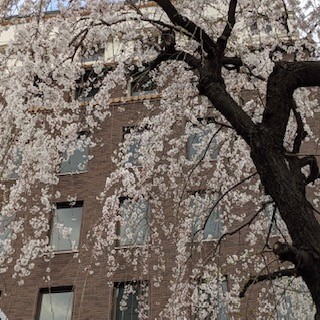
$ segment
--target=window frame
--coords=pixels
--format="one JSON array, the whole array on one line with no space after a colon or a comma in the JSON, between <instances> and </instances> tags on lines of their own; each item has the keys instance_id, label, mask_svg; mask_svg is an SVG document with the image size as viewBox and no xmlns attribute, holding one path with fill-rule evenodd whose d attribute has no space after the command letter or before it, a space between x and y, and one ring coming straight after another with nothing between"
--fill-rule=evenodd
<instances>
[{"instance_id":1,"label":"window frame","mask_svg":"<svg viewBox=\"0 0 320 320\"><path fill-rule=\"evenodd\" d=\"M192 228L190 237L192 242L197 242L201 241L204 242L215 241L219 239L222 235L223 222L221 218L222 213L221 208L217 203L219 197L219 193L211 193L207 190L201 189L189 193L189 210L192 220ZM204 207L206 211L211 211L206 216L206 224L204 229L198 228L197 229L197 225L200 218L196 216L196 213L192 212L192 203L197 196L204 199L204 197L212 197L212 200L209 199L207 200L215 203L211 206ZM211 234L210 238L210 233L205 237L206 232L206 228L210 226L210 221L213 220L213 222L218 221L217 231L214 230L214 233L218 232L218 235ZM197 239L197 234L202 234L202 239ZM216 216L219 219L215 219ZM190 197L195 197L191 199Z\"/></svg>"},{"instance_id":2,"label":"window frame","mask_svg":"<svg viewBox=\"0 0 320 320\"><path fill-rule=\"evenodd\" d=\"M128 157L128 161L125 163L131 163L132 167L136 167L137 168L142 167L142 165L139 161L139 157L144 155L140 152L140 149L142 145L142 136L145 131L150 130L150 127L146 126L141 128L138 126L132 125L134 126L124 126L123 128L123 132L122 139L124 144L125 144L127 140L132 139L132 141L130 141L135 143L128 143L126 152L129 153L131 148L134 148L134 153L132 152L131 151L132 155ZM131 135L129 139L126 138L127 135Z\"/></svg>"},{"instance_id":3,"label":"window frame","mask_svg":"<svg viewBox=\"0 0 320 320\"><path fill-rule=\"evenodd\" d=\"M130 80L129 80L127 88L129 98L130 97L138 97L151 95L156 94L156 90L157 88L156 84L150 77L150 76L149 72L142 72L137 74L135 77L134 74Z\"/></svg>"},{"instance_id":4,"label":"window frame","mask_svg":"<svg viewBox=\"0 0 320 320\"><path fill-rule=\"evenodd\" d=\"M50 287L42 288L38 289L38 297L37 302L36 315L35 319L38 320L40 320L42 306L43 296L45 294L63 293L67 293L68 292L72 294L71 299L72 299L71 308L71 316L70 320L72 319L74 302L74 296L73 294L75 290L74 286L58 286L54 287Z\"/></svg>"},{"instance_id":5,"label":"window frame","mask_svg":"<svg viewBox=\"0 0 320 320\"><path fill-rule=\"evenodd\" d=\"M67 175L72 175L83 174L88 172L89 152L89 144L83 142L83 151L79 149L76 148L70 156L65 160L64 161L66 150L62 155L62 160L59 165L59 170L58 175L62 176ZM77 168L78 166L78 171L72 171L71 161L70 160L74 157L77 152L79 152L82 154L84 165L84 169L82 170L79 169L79 165L82 165L82 163L78 163ZM77 139L71 142L77 143L78 140L81 140L81 136L86 136L85 141L88 136L89 136L89 132L84 130L85 131L79 131L77 135ZM64 166L70 166L70 171L68 167L67 170L62 172L61 169Z\"/></svg>"},{"instance_id":6,"label":"window frame","mask_svg":"<svg viewBox=\"0 0 320 320\"><path fill-rule=\"evenodd\" d=\"M191 139L201 140L205 138L210 134L211 129L209 127L205 130L200 127L204 126L208 126L215 123L214 117L204 117L202 118L197 118L197 120L201 125L192 123L191 124L193 128L199 128L201 131L201 133L194 133L189 135L187 142L187 159L190 161L202 161L204 158L209 157L210 162L216 162L219 155L219 150L217 142L215 137L218 130L218 128L209 141L204 150L202 150L197 156L197 151L192 145L201 143L202 142L194 143ZM199 138L199 134L203 135ZM190 151L193 149L193 152Z\"/></svg>"},{"instance_id":7,"label":"window frame","mask_svg":"<svg viewBox=\"0 0 320 320\"><path fill-rule=\"evenodd\" d=\"M95 62L88 62L84 64L84 73L80 75L76 82L76 86L74 92L74 100L78 101L85 104L92 100L99 91L101 87L101 83L105 76L110 70L112 68L109 68L103 64L101 72L98 75L95 71L93 66ZM87 93L84 96L83 93L85 92Z\"/></svg>"},{"instance_id":8,"label":"window frame","mask_svg":"<svg viewBox=\"0 0 320 320\"><path fill-rule=\"evenodd\" d=\"M223 275L223 279L219 279L218 282L218 295L216 298L216 314L218 319L221 320L225 320L229 319L228 314L228 305L226 302L226 296L229 289L228 288L228 277L227 275ZM196 286L194 290L197 290L197 294L199 295L199 291L201 290L200 286L204 284L208 283L208 287L210 284L209 280L201 277L199 278L198 278ZM192 320L198 320L198 312L194 311L192 311ZM214 300L210 296L210 292L207 292L209 303L212 304L211 301ZM196 310L202 309L200 308L198 304L192 307ZM212 315L213 315L211 311L211 314L207 315L205 319L211 319ZM222 298L219 294L220 289L222 292ZM199 299L198 302L199 304Z\"/></svg>"},{"instance_id":9,"label":"window frame","mask_svg":"<svg viewBox=\"0 0 320 320\"><path fill-rule=\"evenodd\" d=\"M134 235L134 242L132 243L127 243L128 239L124 238L125 242L123 245L121 242L122 241L121 234L122 236L121 227L121 223L122 222L118 221L116 229L118 238L116 242L116 248L118 249L131 248L144 247L149 245L149 241L148 240L150 232L149 227L150 211L150 207L149 200L147 199L142 199L144 200L133 201L137 204L142 201L144 202L146 206L146 210L143 212L145 213L144 217L137 222L137 226L138 228L142 220L146 220L145 232L144 233L143 239L143 243L139 243L137 240L137 231L133 230L132 234ZM121 217L121 207L127 200L127 203L132 204L132 199L128 197L119 197L119 214ZM139 227L138 231L143 228ZM124 226L127 228L128 230L128 226ZM130 229L132 232L131 228ZM125 229L124 232L125 234Z\"/></svg>"},{"instance_id":10,"label":"window frame","mask_svg":"<svg viewBox=\"0 0 320 320\"><path fill-rule=\"evenodd\" d=\"M149 287L149 282L144 280L134 280L130 281L118 281L113 283L112 306L111 310L112 310L111 318L112 320L116 320L118 307L118 298L117 291L119 288L119 286L123 287L123 291L127 285L134 285L138 286L139 292L136 291L136 297L140 295L141 295L141 291L143 290L147 291L148 299L147 304L149 307L149 302L150 300L149 295L150 285ZM139 307L138 300L137 302L137 303Z\"/></svg>"},{"instance_id":11,"label":"window frame","mask_svg":"<svg viewBox=\"0 0 320 320\"><path fill-rule=\"evenodd\" d=\"M81 243L81 239L82 225L84 206L84 201L80 200L78 200L72 205L68 202L60 202L56 203L51 217L49 235L50 235L49 240L50 245L54 254L58 254L73 253L79 252L79 248ZM78 239L76 248L72 250L72 245L70 249L62 249L64 250L53 249L52 238L53 240L53 233L55 230L55 225L56 210L60 209L77 208L79 207L82 208L80 222ZM59 229L55 231L61 236ZM62 239L67 240L67 237ZM70 236L73 233L71 232Z\"/></svg>"}]
</instances>

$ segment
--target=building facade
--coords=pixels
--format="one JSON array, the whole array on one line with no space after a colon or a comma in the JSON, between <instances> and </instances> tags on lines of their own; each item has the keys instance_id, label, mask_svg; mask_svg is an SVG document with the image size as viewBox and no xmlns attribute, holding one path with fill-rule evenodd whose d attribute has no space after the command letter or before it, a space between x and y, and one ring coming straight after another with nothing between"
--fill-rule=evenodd
<instances>
[{"instance_id":1,"label":"building facade","mask_svg":"<svg viewBox=\"0 0 320 320\"><path fill-rule=\"evenodd\" d=\"M263 271L278 268L269 247L258 256L253 254L251 248L263 247L262 239L249 238L254 221L244 219L261 212L262 221L254 227L267 234L267 244L272 245L282 234L281 219L275 218L277 212L267 198L259 211L254 197L262 192L246 185L232 189L237 177L246 171L253 176L252 185L258 184L249 164L243 163L242 173L232 169L248 154L248 150L234 152L244 142L232 135L226 144L218 134L231 129L208 103L196 100L197 109L192 116L192 99L188 96L183 107L178 99L185 94L177 90L177 101L165 90L167 83L155 85L151 76L133 68L126 81L121 78L108 97L108 108L99 125L90 127L90 117L98 117L104 112L99 99L95 100L106 84L104 80L108 72L113 72L116 64L113 58L118 55L132 54L132 50L141 50L132 43L124 43L114 38L102 46L84 50L85 54L81 61L82 73L68 93L64 92L64 99L71 104L77 102L75 122L65 109L70 127L76 122L76 128L67 133L57 126L52 134L58 146L66 135L69 142L59 149L60 158L52 158L57 183L52 183L48 188L41 180L30 193L23 207L14 208L14 214L1 221L1 243L5 253L1 256L3 271L0 281L1 300L0 307L9 319L111 319L254 319L259 317L285 319L293 319L291 311L295 302L286 292L287 283L268 282L249 289L243 304L239 306L238 297L249 275L255 274L258 267ZM17 181L25 179L28 162L24 160L24 150L15 147L9 170L2 175L4 205L8 190L13 191L21 185ZM184 74L190 70L164 69L187 92L196 88L185 83ZM37 203L44 194L51 194L50 202L40 204L47 208L39 217L47 222L48 227L37 231L38 218ZM46 121L55 110L36 105L27 111ZM13 26L9 26L0 36L0 43L5 47L15 35ZM253 90L242 91L241 99L244 107L256 98ZM215 176L220 175L216 181L227 182L232 194L207 178ZM11 236L22 220L27 222L24 230L19 232L17 237ZM169 118L180 111L182 115L173 119L169 129L161 116ZM148 29L146 35L159 45L159 36ZM41 79L33 78L33 89L41 88ZM304 152L313 152L315 145L309 143ZM229 196L237 203L231 210L229 206ZM164 110L162 98L170 104L170 108ZM33 93L36 101L43 98L39 92ZM265 291L271 298L275 301L263 300ZM31 148L33 141L25 141L25 148ZM142 7L146 10L155 4L151 2ZM231 172L224 171L226 161ZM257 295L261 295L260 304L256 302ZM240 271L245 271L245 276L240 276ZM155 139L162 137L164 142ZM192 76L188 75L191 84Z\"/></svg>"}]
</instances>

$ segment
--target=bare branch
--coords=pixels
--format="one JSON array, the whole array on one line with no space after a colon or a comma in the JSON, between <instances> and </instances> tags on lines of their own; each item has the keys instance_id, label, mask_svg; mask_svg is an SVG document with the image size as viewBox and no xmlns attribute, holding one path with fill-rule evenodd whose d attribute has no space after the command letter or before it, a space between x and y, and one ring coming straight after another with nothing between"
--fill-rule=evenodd
<instances>
[{"instance_id":1,"label":"bare branch","mask_svg":"<svg viewBox=\"0 0 320 320\"><path fill-rule=\"evenodd\" d=\"M226 69L231 70L236 69L238 72L243 63L241 59L242 58L236 57L223 57L222 60L222 64Z\"/></svg>"},{"instance_id":2,"label":"bare branch","mask_svg":"<svg viewBox=\"0 0 320 320\"><path fill-rule=\"evenodd\" d=\"M247 70L248 70L249 75L253 77L262 81L266 81L267 79L264 77L263 76L254 74L250 66L246 64L243 64L246 69Z\"/></svg>"},{"instance_id":3,"label":"bare branch","mask_svg":"<svg viewBox=\"0 0 320 320\"><path fill-rule=\"evenodd\" d=\"M266 241L264 248L266 247L270 249L269 242L269 240L273 226L273 224L275 221L276 210L277 210L276 206L274 206L272 215L271 220L269 227L267 236Z\"/></svg>"},{"instance_id":4,"label":"bare branch","mask_svg":"<svg viewBox=\"0 0 320 320\"><path fill-rule=\"evenodd\" d=\"M250 179L256 175L257 175L257 172L254 172L254 173L246 177L236 184L229 189L221 195L215 204L211 209L210 211L214 210L218 205L221 200L228 194L233 190L235 189L246 181ZM204 224L205 225L207 223L208 217Z\"/></svg>"},{"instance_id":5,"label":"bare branch","mask_svg":"<svg viewBox=\"0 0 320 320\"><path fill-rule=\"evenodd\" d=\"M218 206L220 201L229 193L236 188L245 182L253 177L258 173L256 172L246 177L226 191L226 192L222 194L212 207L211 207L209 211L211 212ZM234 234L240 230L246 225L251 224L252 222L255 218L261 211L259 210L249 221L240 227L235 230L231 232L228 232L222 235L219 240L218 243L220 243L223 238L228 235L232 235ZM209 219L210 215L209 213L201 229L196 231L195 234L204 229Z\"/></svg>"},{"instance_id":6,"label":"bare branch","mask_svg":"<svg viewBox=\"0 0 320 320\"><path fill-rule=\"evenodd\" d=\"M297 107L295 102L293 100L293 111L296 121L297 125L296 136L295 138L292 152L294 153L298 153L300 150L301 144L307 135L307 133L304 129L304 127L302 119L300 112L297 111Z\"/></svg>"},{"instance_id":7,"label":"bare branch","mask_svg":"<svg viewBox=\"0 0 320 320\"><path fill-rule=\"evenodd\" d=\"M231 34L231 33L236 21L235 18L236 9L237 5L237 0L230 0L228 12L228 19L225 27L221 35L218 39L217 42L219 46L220 50L220 52L224 52L225 48L226 48L227 42Z\"/></svg>"},{"instance_id":8,"label":"bare branch","mask_svg":"<svg viewBox=\"0 0 320 320\"><path fill-rule=\"evenodd\" d=\"M227 236L231 236L235 234L240 231L247 226L251 225L251 224L256 218L265 208L265 204L266 205L265 203L257 212L255 212L249 220L241 225L241 226L232 231L224 233L218 240L216 244L211 252L210 256L209 254L205 262L206 264L206 262L212 254L213 253L215 253L217 249L220 245L223 239ZM197 233L199 231L198 229Z\"/></svg>"},{"instance_id":9,"label":"bare branch","mask_svg":"<svg viewBox=\"0 0 320 320\"><path fill-rule=\"evenodd\" d=\"M264 206L258 210L250 219L239 227L232 231L224 233L219 239L218 242L217 246L221 243L222 239L226 237L226 236L230 236L235 234L241 230L245 227L251 225L251 224L255 219L265 208Z\"/></svg>"},{"instance_id":10,"label":"bare branch","mask_svg":"<svg viewBox=\"0 0 320 320\"><path fill-rule=\"evenodd\" d=\"M308 165L310 169L309 176L305 178L305 181L306 185L307 185L314 182L318 177L319 179L319 168L315 156L309 155L311 156L307 156L301 159L300 160L300 164L301 168L302 168Z\"/></svg>"},{"instance_id":11,"label":"bare branch","mask_svg":"<svg viewBox=\"0 0 320 320\"><path fill-rule=\"evenodd\" d=\"M276 62L273 71L269 77L267 87L267 95L266 108L264 113L262 122L263 126L269 128L269 134L274 136L277 145L282 145L283 140L290 114L290 110L294 108L293 92L298 88L303 87L320 86L320 61L290 62L283 62Z\"/></svg>"},{"instance_id":12,"label":"bare branch","mask_svg":"<svg viewBox=\"0 0 320 320\"><path fill-rule=\"evenodd\" d=\"M288 277L296 276L297 275L297 271L294 267L289 269L279 270L274 272L262 275L259 275L251 278L247 281L239 295L240 299L244 297L246 292L249 288L250 286L263 281L277 279L285 276Z\"/></svg>"},{"instance_id":13,"label":"bare branch","mask_svg":"<svg viewBox=\"0 0 320 320\"><path fill-rule=\"evenodd\" d=\"M183 51L177 51L171 52L169 53L164 51L159 54L154 60L149 63L148 63L147 67L151 70L155 69L157 67L161 64L161 62L172 60L177 60L186 62L191 68L196 69L200 67L201 61L196 58L190 54Z\"/></svg>"},{"instance_id":14,"label":"bare branch","mask_svg":"<svg viewBox=\"0 0 320 320\"><path fill-rule=\"evenodd\" d=\"M186 17L180 14L170 0L154 0L165 12L169 18L172 23L179 26L188 32L194 39L200 43L205 51L209 54L216 55L218 51L218 46L204 30Z\"/></svg>"}]
</instances>

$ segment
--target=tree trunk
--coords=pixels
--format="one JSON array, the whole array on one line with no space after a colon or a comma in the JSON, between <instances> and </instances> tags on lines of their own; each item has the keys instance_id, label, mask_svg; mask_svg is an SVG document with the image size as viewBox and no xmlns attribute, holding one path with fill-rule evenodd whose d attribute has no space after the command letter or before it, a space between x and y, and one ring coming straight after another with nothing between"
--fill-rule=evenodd
<instances>
[{"instance_id":1,"label":"tree trunk","mask_svg":"<svg viewBox=\"0 0 320 320\"><path fill-rule=\"evenodd\" d=\"M251 155L266 191L273 199L279 209L280 214L287 227L292 240L292 245L280 243L275 244L274 251L282 261L291 261L295 266L299 275L302 277L309 289L316 307L317 311L314 319L320 319L320 225L316 219L311 205L306 198L305 193L305 189L306 185L302 174L298 175L292 172L286 160L286 156L283 148L275 146L268 133L263 127L258 126L256 134L254 134L251 146Z\"/></svg>"}]
</instances>

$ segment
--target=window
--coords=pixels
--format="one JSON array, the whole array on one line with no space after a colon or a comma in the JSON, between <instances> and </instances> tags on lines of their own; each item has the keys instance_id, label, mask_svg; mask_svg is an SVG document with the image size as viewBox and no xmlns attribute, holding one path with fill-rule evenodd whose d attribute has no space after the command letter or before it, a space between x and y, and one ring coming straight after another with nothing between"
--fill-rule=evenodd
<instances>
[{"instance_id":1,"label":"window","mask_svg":"<svg viewBox=\"0 0 320 320\"><path fill-rule=\"evenodd\" d=\"M133 200L126 198L120 198L120 213L122 220L119 226L119 246L124 246L143 245L147 243L148 235L148 220L149 206L148 201L144 200L133 201Z\"/></svg>"},{"instance_id":2,"label":"window","mask_svg":"<svg viewBox=\"0 0 320 320\"><path fill-rule=\"evenodd\" d=\"M259 32L268 33L272 32L272 27L269 18L266 16L265 16L261 18L263 19L258 19L255 21L250 25L250 29L253 34L258 34Z\"/></svg>"},{"instance_id":3,"label":"window","mask_svg":"<svg viewBox=\"0 0 320 320\"><path fill-rule=\"evenodd\" d=\"M267 226L267 233L270 229L270 235L275 236L280 235L280 232L277 225L277 221L279 225L279 223L281 220L281 218L278 210L273 204L269 204L265 206L264 212L268 223ZM270 225L271 226L271 230L270 227Z\"/></svg>"},{"instance_id":4,"label":"window","mask_svg":"<svg viewBox=\"0 0 320 320\"><path fill-rule=\"evenodd\" d=\"M38 306L38 313L37 320L46 320L50 319L59 320L71 320L72 316L73 294L73 286L68 286L66 287L60 287L40 289Z\"/></svg>"},{"instance_id":5,"label":"window","mask_svg":"<svg viewBox=\"0 0 320 320\"><path fill-rule=\"evenodd\" d=\"M22 162L22 154L21 150L17 149L15 153L15 155L12 160L12 161L14 168L10 175L10 180L15 180L19 178L18 171L19 168Z\"/></svg>"},{"instance_id":6,"label":"window","mask_svg":"<svg viewBox=\"0 0 320 320\"><path fill-rule=\"evenodd\" d=\"M49 0L51 1L46 1L46 6L45 10L47 14L53 13L54 14L58 12L60 12L60 10L64 8L65 9L69 7L69 2L60 0ZM81 0L77 2L80 4L82 8L86 5L87 1L88 0Z\"/></svg>"},{"instance_id":7,"label":"window","mask_svg":"<svg viewBox=\"0 0 320 320\"><path fill-rule=\"evenodd\" d=\"M8 319L4 312L0 309L0 320L8 320Z\"/></svg>"},{"instance_id":8,"label":"window","mask_svg":"<svg viewBox=\"0 0 320 320\"><path fill-rule=\"evenodd\" d=\"M289 283L285 283L286 279L287 278L284 278L285 280L281 281L281 279L276 279L272 281L273 286L275 291L275 307L276 319L288 320L293 319L295 314L293 310L293 307L291 299L291 290L290 281ZM293 289L293 291L296 295L300 290L303 292L302 287L300 288L299 287Z\"/></svg>"},{"instance_id":9,"label":"window","mask_svg":"<svg viewBox=\"0 0 320 320\"><path fill-rule=\"evenodd\" d=\"M101 46L98 49L92 48L89 50L87 50L86 54L83 59L83 62L86 63L90 63L94 62L103 61L104 59L105 52L105 48Z\"/></svg>"},{"instance_id":10,"label":"window","mask_svg":"<svg viewBox=\"0 0 320 320\"><path fill-rule=\"evenodd\" d=\"M209 156L209 160L216 160L218 155L218 149L215 137L214 136L216 129L213 118L209 117L210 118L199 118L198 120L200 124L198 125L193 125L193 132L190 136L188 140L188 160L201 160L205 156Z\"/></svg>"},{"instance_id":11,"label":"window","mask_svg":"<svg viewBox=\"0 0 320 320\"><path fill-rule=\"evenodd\" d=\"M216 279L213 281L201 278L192 296L193 304L192 312L194 320L206 320L213 319L226 320L228 319L227 310L226 293L227 295L227 281L226 276L224 279L216 281Z\"/></svg>"},{"instance_id":12,"label":"window","mask_svg":"<svg viewBox=\"0 0 320 320\"><path fill-rule=\"evenodd\" d=\"M82 219L83 203L82 201L78 201L73 204L67 203L58 203L54 212L53 223L51 232L51 236L50 243L54 251L74 251L78 249L79 243L81 224Z\"/></svg>"},{"instance_id":13,"label":"window","mask_svg":"<svg viewBox=\"0 0 320 320\"><path fill-rule=\"evenodd\" d=\"M279 300L281 299L282 308L278 307L277 306L276 313L277 319L288 320L294 319L295 313L293 312L293 308L291 298L289 294L285 292L286 293L283 293L281 297L278 297L278 301L277 304L281 304Z\"/></svg>"},{"instance_id":14,"label":"window","mask_svg":"<svg viewBox=\"0 0 320 320\"><path fill-rule=\"evenodd\" d=\"M129 91L131 96L135 96L146 95L154 93L156 88L156 85L152 80L147 70L134 76L132 81L130 82Z\"/></svg>"},{"instance_id":15,"label":"window","mask_svg":"<svg viewBox=\"0 0 320 320\"><path fill-rule=\"evenodd\" d=\"M11 247L11 242L12 226L9 225L14 221L15 217L15 215L14 215L10 217L5 217L1 216L0 219L0 254L4 252L4 248L6 247L9 251Z\"/></svg>"},{"instance_id":16,"label":"window","mask_svg":"<svg viewBox=\"0 0 320 320\"><path fill-rule=\"evenodd\" d=\"M123 138L127 146L128 158L127 162L133 165L134 166L141 166L141 162L143 159L143 155L141 151L143 144L147 145L147 142L150 141L150 136L148 136L149 131L147 130L149 129L141 129L134 127L125 127L123 130Z\"/></svg>"},{"instance_id":17,"label":"window","mask_svg":"<svg viewBox=\"0 0 320 320\"><path fill-rule=\"evenodd\" d=\"M190 200L190 213L193 218L193 222L192 239L197 240L201 239L203 240L218 239L222 234L222 227L221 214L219 208L215 207L217 199L217 196L206 192L205 190L200 190L191 195Z\"/></svg>"},{"instance_id":18,"label":"window","mask_svg":"<svg viewBox=\"0 0 320 320\"><path fill-rule=\"evenodd\" d=\"M84 73L77 81L77 86L75 94L75 98L80 101L86 101L90 100L98 93L101 86L102 81L105 75L108 71L107 69L103 69L100 73L98 73L93 69L89 68L91 69L86 69Z\"/></svg>"},{"instance_id":19,"label":"window","mask_svg":"<svg viewBox=\"0 0 320 320\"><path fill-rule=\"evenodd\" d=\"M87 132L80 132L77 139L71 143L66 151L63 156L63 160L60 166L60 174L73 173L80 173L88 171L87 170L88 155L88 151Z\"/></svg>"},{"instance_id":20,"label":"window","mask_svg":"<svg viewBox=\"0 0 320 320\"><path fill-rule=\"evenodd\" d=\"M123 130L123 136L124 140L129 140L128 153L128 163L130 163L134 166L139 166L139 154L140 156L139 150L141 142L141 131L137 130L133 127L125 127Z\"/></svg>"},{"instance_id":21,"label":"window","mask_svg":"<svg viewBox=\"0 0 320 320\"><path fill-rule=\"evenodd\" d=\"M113 320L136 320L141 319L143 315L146 317L148 312L148 286L146 282L122 282L114 284L114 300Z\"/></svg>"}]
</instances>

